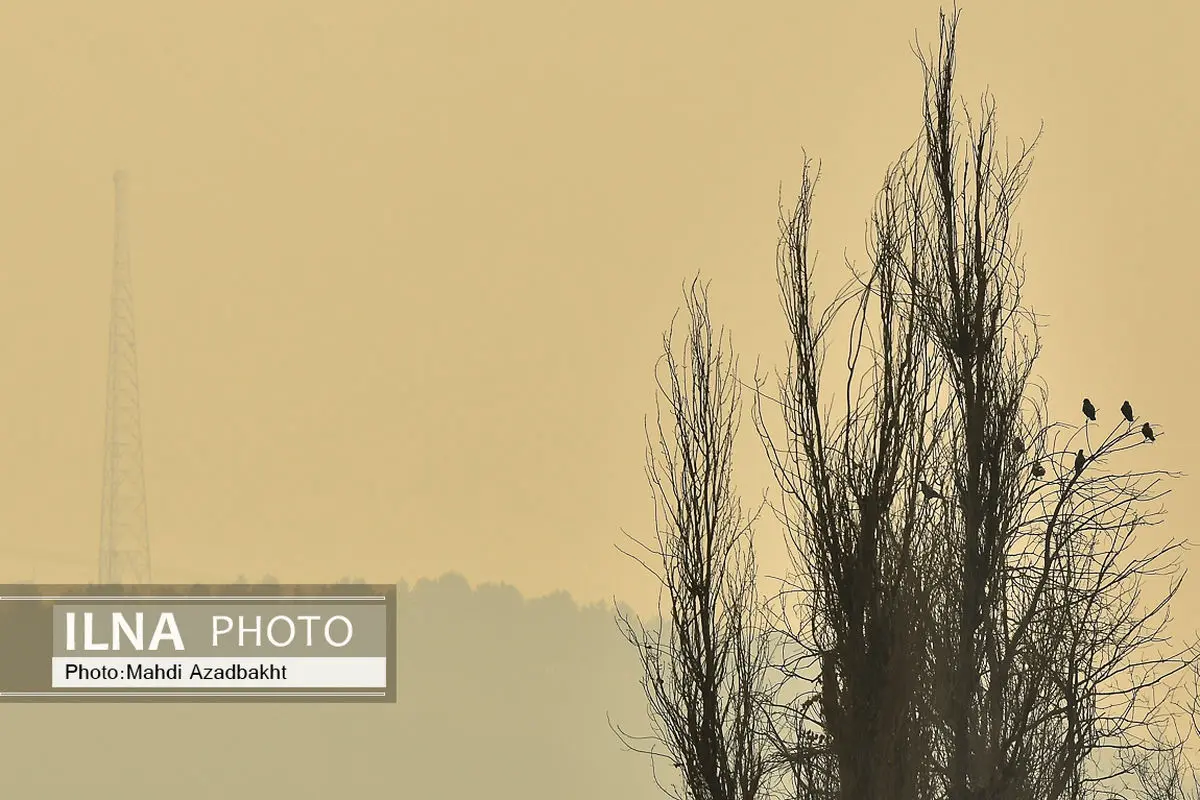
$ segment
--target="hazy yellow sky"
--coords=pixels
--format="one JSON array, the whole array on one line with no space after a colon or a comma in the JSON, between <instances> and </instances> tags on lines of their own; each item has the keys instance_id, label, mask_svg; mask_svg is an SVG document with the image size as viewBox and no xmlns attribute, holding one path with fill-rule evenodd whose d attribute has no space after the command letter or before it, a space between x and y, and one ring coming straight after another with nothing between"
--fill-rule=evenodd
<instances>
[{"instance_id":1,"label":"hazy yellow sky","mask_svg":"<svg viewBox=\"0 0 1200 800\"><path fill-rule=\"evenodd\" d=\"M861 256L865 219L888 164L918 133L921 83L912 40L936 40L936 2L613 3L216 0L204 4L11 0L0 9L0 370L5 376L0 427L0 578L51 581L92 580L98 548L114 167L127 167L154 577L162 581L227 580L239 573L300 581L356 576L383 581L460 571L473 581L506 580L530 595L565 587L581 600L648 597L646 580L612 548L621 528L646 533L652 518L642 471L642 418L653 404L652 366L683 281L698 270L713 279L713 312L733 329L745 365L778 363L784 343L773 282L778 190L795 191L803 147L824 162L815 236L827 268ZM1014 139L1047 128L1023 210L1031 302L1049 318L1042 371L1064 416L1088 394L1111 422L1123 398L1168 431L1157 446L1164 465L1187 469L1200 451L1200 437L1186 412L1195 388L1197 274L1190 234L1200 216L1195 3L1175 0L1141 14L1118 2L965 2L960 34L960 90L996 92L1003 130ZM1191 534L1200 506L1182 483L1158 536ZM744 460L741 482L753 498L766 482L762 461ZM778 572L780 549L764 538L766 571Z\"/></svg>"}]
</instances>

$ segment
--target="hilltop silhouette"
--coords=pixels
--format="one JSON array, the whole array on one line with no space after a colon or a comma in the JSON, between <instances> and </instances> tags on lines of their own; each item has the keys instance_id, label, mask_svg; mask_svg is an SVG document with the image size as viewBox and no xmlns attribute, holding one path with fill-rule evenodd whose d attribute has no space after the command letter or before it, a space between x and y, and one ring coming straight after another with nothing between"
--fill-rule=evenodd
<instances>
[{"instance_id":1,"label":"hilltop silhouette","mask_svg":"<svg viewBox=\"0 0 1200 800\"><path fill-rule=\"evenodd\" d=\"M579 606L564 592L530 600L507 584L471 587L462 575L450 575L398 586L398 697L396 705L19 705L7 707L0 743L6 755L2 786L15 796L59 797L86 790L95 796L158 797L165 790L178 799L224 797L322 798L367 790L385 790L392 796L454 799L480 797L550 800L623 797L633 800L658 796L645 758L623 751L605 717L642 732L647 724L636 659L619 636L608 604ZM72 754L72 769L48 771L40 755L50 745Z\"/></svg>"}]
</instances>

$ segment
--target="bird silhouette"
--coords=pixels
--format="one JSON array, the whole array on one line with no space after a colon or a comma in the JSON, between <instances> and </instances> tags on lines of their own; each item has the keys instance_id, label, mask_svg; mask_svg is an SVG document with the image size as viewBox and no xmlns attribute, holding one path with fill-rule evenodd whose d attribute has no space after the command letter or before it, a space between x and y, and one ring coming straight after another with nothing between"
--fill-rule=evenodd
<instances>
[{"instance_id":1,"label":"bird silhouette","mask_svg":"<svg viewBox=\"0 0 1200 800\"><path fill-rule=\"evenodd\" d=\"M920 490L925 498L926 499L944 499L943 495L936 490L924 481L920 481L919 484Z\"/></svg>"},{"instance_id":2,"label":"bird silhouette","mask_svg":"<svg viewBox=\"0 0 1200 800\"><path fill-rule=\"evenodd\" d=\"M1120 410L1127 421L1131 423L1134 421L1133 409L1128 400L1125 400L1122 405Z\"/></svg>"},{"instance_id":3,"label":"bird silhouette","mask_svg":"<svg viewBox=\"0 0 1200 800\"><path fill-rule=\"evenodd\" d=\"M1013 449L1015 453L1020 454L1025 452L1026 448L1020 437L1014 437L1013 442Z\"/></svg>"},{"instance_id":4,"label":"bird silhouette","mask_svg":"<svg viewBox=\"0 0 1200 800\"><path fill-rule=\"evenodd\" d=\"M1155 436L1151 423L1147 422L1142 426L1141 431L1146 441L1153 442L1155 441Z\"/></svg>"},{"instance_id":5,"label":"bird silhouette","mask_svg":"<svg viewBox=\"0 0 1200 800\"><path fill-rule=\"evenodd\" d=\"M1086 458L1082 449L1079 449L1077 453L1074 465L1075 473L1078 476L1083 470L1086 464Z\"/></svg>"},{"instance_id":6,"label":"bird silhouette","mask_svg":"<svg viewBox=\"0 0 1200 800\"><path fill-rule=\"evenodd\" d=\"M1031 469L1032 475L1037 478L1044 477L1045 473L1045 469L1039 462L1035 462Z\"/></svg>"},{"instance_id":7,"label":"bird silhouette","mask_svg":"<svg viewBox=\"0 0 1200 800\"><path fill-rule=\"evenodd\" d=\"M1084 398L1082 408L1083 412L1088 419L1092 421L1096 421L1096 409L1089 398Z\"/></svg>"}]
</instances>

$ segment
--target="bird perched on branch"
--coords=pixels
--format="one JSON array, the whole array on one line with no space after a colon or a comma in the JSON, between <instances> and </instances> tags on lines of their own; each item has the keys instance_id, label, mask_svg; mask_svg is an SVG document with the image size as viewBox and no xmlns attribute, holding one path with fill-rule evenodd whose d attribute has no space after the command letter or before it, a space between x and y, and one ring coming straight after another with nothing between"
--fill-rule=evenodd
<instances>
[{"instance_id":1,"label":"bird perched on branch","mask_svg":"<svg viewBox=\"0 0 1200 800\"><path fill-rule=\"evenodd\" d=\"M1079 449L1077 453L1074 465L1075 473L1077 476L1083 472L1087 460L1082 449Z\"/></svg>"},{"instance_id":2,"label":"bird perched on branch","mask_svg":"<svg viewBox=\"0 0 1200 800\"><path fill-rule=\"evenodd\" d=\"M1018 454L1023 454L1026 450L1025 444L1023 442L1020 437L1014 437L1012 445L1013 447L1013 451Z\"/></svg>"},{"instance_id":3,"label":"bird perched on branch","mask_svg":"<svg viewBox=\"0 0 1200 800\"><path fill-rule=\"evenodd\" d=\"M1155 436L1151 423L1147 422L1142 425L1141 431L1146 441L1153 442L1155 441Z\"/></svg>"},{"instance_id":4,"label":"bird perched on branch","mask_svg":"<svg viewBox=\"0 0 1200 800\"><path fill-rule=\"evenodd\" d=\"M919 487L926 500L935 499L944 499L943 495L936 490L924 481L919 481Z\"/></svg>"},{"instance_id":5,"label":"bird perched on branch","mask_svg":"<svg viewBox=\"0 0 1200 800\"><path fill-rule=\"evenodd\" d=\"M1128 400L1125 400L1120 409L1124 417L1128 422L1132 423L1134 419L1133 409Z\"/></svg>"},{"instance_id":6,"label":"bird perched on branch","mask_svg":"<svg viewBox=\"0 0 1200 800\"><path fill-rule=\"evenodd\" d=\"M1031 469L1032 475L1037 478L1044 477L1046 471L1043 466L1039 462L1035 462Z\"/></svg>"},{"instance_id":7,"label":"bird perched on branch","mask_svg":"<svg viewBox=\"0 0 1200 800\"><path fill-rule=\"evenodd\" d=\"M1089 398L1084 398L1082 408L1083 412L1088 419L1092 421L1096 421L1096 409Z\"/></svg>"}]
</instances>

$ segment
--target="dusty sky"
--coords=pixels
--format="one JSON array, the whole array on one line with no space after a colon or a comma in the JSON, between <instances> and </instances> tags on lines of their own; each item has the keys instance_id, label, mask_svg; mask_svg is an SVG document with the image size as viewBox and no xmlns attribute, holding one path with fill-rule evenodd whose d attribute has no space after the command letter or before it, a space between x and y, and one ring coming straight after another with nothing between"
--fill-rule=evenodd
<instances>
[{"instance_id":1,"label":"dusty sky","mask_svg":"<svg viewBox=\"0 0 1200 800\"><path fill-rule=\"evenodd\" d=\"M621 530L649 531L641 420L653 402L652 366L684 280L698 270L713 279L713 312L733 330L745 363L778 364L784 342L773 282L778 191L797 188L802 146L825 163L815 237L826 267L861 256L865 220L887 165L918 133L921 84L912 41L936 39L936 2L756 3L594 3L347 0L181 3L9 0L0 12L0 244L0 370L5 376L0 433L0 578L85 582L96 575L112 237L112 170L127 167L154 577L161 581L215 581L271 573L283 580L411 579L457 569L473 581L508 580L529 596L564 588L580 599L648 599L649 583L613 549ZM959 88L973 98L987 85L998 95L1002 128L1014 139L1047 128L1023 210L1031 302L1049 316L1042 370L1058 410L1072 418L1086 393L1111 422L1123 398L1168 431L1157 446L1164 466L1187 469L1200 451L1200 437L1186 412L1195 388L1196 300L1200 287L1189 237L1198 217L1196 4L1173 0L1142 16L1115 2L963 3ZM1184 483L1158 536L1191 534L1200 506ZM761 460L745 459L740 481L752 498L766 483ZM762 545L766 570L778 571L780 551L768 526Z\"/></svg>"}]
</instances>

